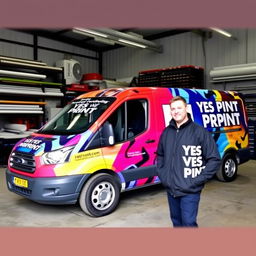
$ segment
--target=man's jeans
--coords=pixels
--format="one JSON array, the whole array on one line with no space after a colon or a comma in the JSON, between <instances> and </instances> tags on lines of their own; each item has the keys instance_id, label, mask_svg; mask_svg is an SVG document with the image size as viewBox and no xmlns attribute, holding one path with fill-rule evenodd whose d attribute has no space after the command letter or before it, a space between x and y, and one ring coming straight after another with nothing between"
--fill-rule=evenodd
<instances>
[{"instance_id":1,"label":"man's jeans","mask_svg":"<svg viewBox=\"0 0 256 256\"><path fill-rule=\"evenodd\" d=\"M170 216L173 223L173 227L198 227L197 222L197 217L200 198L200 192L198 193L189 194L184 196L178 197L174 197L172 196L167 192L168 201L170 210Z\"/></svg>"}]
</instances>

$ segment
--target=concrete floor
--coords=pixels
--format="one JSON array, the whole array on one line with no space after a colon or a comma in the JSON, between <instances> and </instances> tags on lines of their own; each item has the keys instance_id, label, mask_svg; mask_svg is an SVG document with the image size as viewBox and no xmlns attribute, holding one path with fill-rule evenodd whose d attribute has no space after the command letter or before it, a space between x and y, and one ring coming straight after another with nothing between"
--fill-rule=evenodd
<instances>
[{"instance_id":1,"label":"concrete floor","mask_svg":"<svg viewBox=\"0 0 256 256\"><path fill-rule=\"evenodd\" d=\"M8 191L5 182L5 169L0 167L0 226L5 227L9 226L16 227L171 227L166 196L164 189L159 185L123 193L118 207L115 212L107 216L99 218L93 218L84 214L78 205L64 206L57 206L41 205L19 196ZM236 180L231 183L224 183L214 180L208 182L202 193L198 218L198 223L200 227L256 227L256 161L252 160L240 166L239 167L239 174Z\"/></svg>"}]
</instances>

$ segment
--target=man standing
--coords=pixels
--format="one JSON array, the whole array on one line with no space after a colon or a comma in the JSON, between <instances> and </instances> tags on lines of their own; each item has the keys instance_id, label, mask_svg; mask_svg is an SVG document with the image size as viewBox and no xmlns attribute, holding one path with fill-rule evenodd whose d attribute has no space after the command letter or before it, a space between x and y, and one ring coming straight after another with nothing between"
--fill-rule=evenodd
<instances>
[{"instance_id":1,"label":"man standing","mask_svg":"<svg viewBox=\"0 0 256 256\"><path fill-rule=\"evenodd\" d=\"M190 115L187 111L187 104L185 99L180 96L176 96L170 102L170 106L172 119L169 125L164 130L160 138L157 151L157 169L158 175L163 185L166 189L170 211L170 216L174 227L198 227L197 220L197 216L200 198L200 194L206 182L211 179L220 166L221 160L216 144L210 133L203 127L193 122Z\"/></svg>"}]
</instances>

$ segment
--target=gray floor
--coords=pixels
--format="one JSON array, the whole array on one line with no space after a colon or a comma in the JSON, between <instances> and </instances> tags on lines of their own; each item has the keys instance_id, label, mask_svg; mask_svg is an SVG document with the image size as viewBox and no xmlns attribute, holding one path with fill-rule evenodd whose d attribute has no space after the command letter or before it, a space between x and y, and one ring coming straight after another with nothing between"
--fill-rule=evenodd
<instances>
[{"instance_id":1,"label":"gray floor","mask_svg":"<svg viewBox=\"0 0 256 256\"><path fill-rule=\"evenodd\" d=\"M55 206L41 205L28 200L8 191L5 182L5 175L4 168L0 168L0 226L4 227L8 226L19 227L171 227L165 191L160 185L138 190L127 192L122 194L120 204L115 212L107 216L99 218L93 218L86 215L81 211L79 205L67 206ZM208 182L202 194L198 219L199 227L256 227L256 161L252 160L239 167L239 174L236 180L231 183L224 183L214 180Z\"/></svg>"}]
</instances>

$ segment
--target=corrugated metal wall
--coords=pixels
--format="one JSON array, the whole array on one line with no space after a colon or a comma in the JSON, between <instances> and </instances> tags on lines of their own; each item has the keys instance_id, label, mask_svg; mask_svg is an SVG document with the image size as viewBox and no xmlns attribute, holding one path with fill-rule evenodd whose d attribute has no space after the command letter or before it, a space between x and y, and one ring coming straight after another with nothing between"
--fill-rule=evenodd
<instances>
[{"instance_id":1,"label":"corrugated metal wall","mask_svg":"<svg viewBox=\"0 0 256 256\"><path fill-rule=\"evenodd\" d=\"M24 46L12 44L4 42L0 42L0 55L8 56L13 57L29 59L33 60L33 52L31 49L31 47Z\"/></svg>"},{"instance_id":2,"label":"corrugated metal wall","mask_svg":"<svg viewBox=\"0 0 256 256\"><path fill-rule=\"evenodd\" d=\"M247 57L248 63L252 63L256 62L256 29L249 29L248 32L248 52Z\"/></svg>"},{"instance_id":3,"label":"corrugated metal wall","mask_svg":"<svg viewBox=\"0 0 256 256\"><path fill-rule=\"evenodd\" d=\"M239 29L231 29L227 30L235 37L235 39L222 36L216 33L213 33L211 38L206 41L206 65L207 87L221 89L223 88L219 88L220 84L214 84L210 82L209 74L210 70L214 67L225 66L239 64L243 64L248 63L248 39L247 40L248 31L244 29L243 30Z\"/></svg>"},{"instance_id":4,"label":"corrugated metal wall","mask_svg":"<svg viewBox=\"0 0 256 256\"><path fill-rule=\"evenodd\" d=\"M67 51L75 53L97 58L97 54L96 52L84 49L64 43L59 42L40 37L38 39L38 44L39 46L48 47L58 50ZM56 60L59 60L64 59L65 55L64 53L61 53L47 50L39 49L38 54L38 59L48 63L50 65L55 65ZM78 56L72 56L72 58L80 62L82 69L82 73L98 72L98 60L91 59Z\"/></svg>"},{"instance_id":5,"label":"corrugated metal wall","mask_svg":"<svg viewBox=\"0 0 256 256\"><path fill-rule=\"evenodd\" d=\"M9 43L0 41L0 55L8 56L13 57L24 58L33 59L33 49L30 47L14 44ZM33 37L29 35L27 35L23 33L17 32L10 30L5 29L1 29L0 32L0 38L3 39L15 41L27 44L33 44Z\"/></svg>"},{"instance_id":6,"label":"corrugated metal wall","mask_svg":"<svg viewBox=\"0 0 256 256\"><path fill-rule=\"evenodd\" d=\"M55 62L58 60L64 59L65 54L64 54L57 52L40 49L38 52L38 59L42 61L47 63L48 65L55 66ZM98 72L98 61L77 56L73 56L72 59L74 59L78 61L81 65L82 71L82 73L85 73Z\"/></svg>"},{"instance_id":7,"label":"corrugated metal wall","mask_svg":"<svg viewBox=\"0 0 256 256\"><path fill-rule=\"evenodd\" d=\"M84 49L67 44L44 38L40 37L38 39L38 46L53 48L53 49L71 52L74 56L70 55L73 59L77 60L81 63L83 73L98 72L98 60L84 57L76 56L75 57L75 53L77 54L81 54L85 56L93 57L97 58L98 57L96 52ZM29 59L33 60L33 47L20 45L15 43L1 42L0 40L0 55L22 58ZM10 40L14 42L18 42L33 45L33 36L28 34L11 30L5 29L0 29L0 39ZM64 53L57 52L51 51L53 50L38 49L38 60L45 62L51 66L55 66L55 63L57 60L64 59Z\"/></svg>"},{"instance_id":8,"label":"corrugated metal wall","mask_svg":"<svg viewBox=\"0 0 256 256\"><path fill-rule=\"evenodd\" d=\"M212 37L206 39L203 44L201 35L190 32L157 40L155 42L163 45L163 53L160 54L146 50L139 50L131 48L122 48L104 53L103 58L103 72L104 77L117 78L130 77L137 76L139 71L156 68L161 68L180 65L198 65L204 67L206 71L206 87L211 88L217 86L209 81L209 72L213 67L256 62L256 29L226 29L230 31L237 39L231 39L216 33L212 33Z\"/></svg>"},{"instance_id":9,"label":"corrugated metal wall","mask_svg":"<svg viewBox=\"0 0 256 256\"><path fill-rule=\"evenodd\" d=\"M107 52L103 54L103 72L104 77L115 78L129 77L136 76L139 71L150 69L161 68L172 66L182 65L187 64L199 65L203 65L203 54L202 50L201 39L198 35L191 33L178 34L180 35L165 38L154 41L162 45L163 45L163 53L151 52L153 51L131 48L127 48L127 47Z\"/></svg>"},{"instance_id":10,"label":"corrugated metal wall","mask_svg":"<svg viewBox=\"0 0 256 256\"><path fill-rule=\"evenodd\" d=\"M33 42L33 36L24 33L11 30L7 29L0 29L0 38L4 39L11 40L24 43L28 43L32 44Z\"/></svg>"},{"instance_id":11,"label":"corrugated metal wall","mask_svg":"<svg viewBox=\"0 0 256 256\"><path fill-rule=\"evenodd\" d=\"M190 32L155 40L155 42L163 45L163 53L158 53L146 50L124 47L103 53L103 77L117 79L137 76L139 71L150 69L161 68L180 65L198 65L204 67L206 71L207 81L206 86L210 88L218 85L210 83L208 75L210 70L214 67L221 66L256 62L256 29L228 29L236 38L236 40L224 37L216 33L212 33L212 37L204 41L204 44L200 35L195 33ZM24 58L33 59L33 48L28 46L19 45L0 41L0 55ZM97 53L67 44L39 37L37 45L85 55L91 57L98 57ZM0 38L29 44L33 45L33 36L28 34L23 33L6 29L0 29ZM48 50L38 49L38 59L43 61L50 65L54 65L57 60L64 58L64 54ZM78 60L81 64L83 69L82 73L98 72L98 60L83 57L75 56L73 58Z\"/></svg>"}]
</instances>

